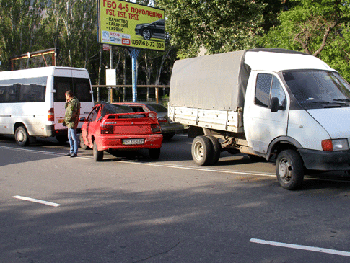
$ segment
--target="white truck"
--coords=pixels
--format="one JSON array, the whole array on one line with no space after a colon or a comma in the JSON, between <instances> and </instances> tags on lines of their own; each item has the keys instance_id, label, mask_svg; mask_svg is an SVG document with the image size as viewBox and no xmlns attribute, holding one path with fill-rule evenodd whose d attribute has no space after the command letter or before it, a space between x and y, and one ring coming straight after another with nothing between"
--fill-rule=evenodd
<instances>
[{"instance_id":1,"label":"white truck","mask_svg":"<svg viewBox=\"0 0 350 263\"><path fill-rule=\"evenodd\" d=\"M280 49L253 49L180 60L175 62L170 83L171 91L168 112L170 119L189 126L189 137L194 138L191 150L194 162L200 165L214 165L219 159L221 151L238 152L245 153L252 157L263 158L269 161L276 161L276 175L281 187L288 189L295 189L301 186L306 170L315 171L350 170L350 152L349 148L350 130L350 85L333 69L316 57L299 52Z\"/></svg>"}]
</instances>

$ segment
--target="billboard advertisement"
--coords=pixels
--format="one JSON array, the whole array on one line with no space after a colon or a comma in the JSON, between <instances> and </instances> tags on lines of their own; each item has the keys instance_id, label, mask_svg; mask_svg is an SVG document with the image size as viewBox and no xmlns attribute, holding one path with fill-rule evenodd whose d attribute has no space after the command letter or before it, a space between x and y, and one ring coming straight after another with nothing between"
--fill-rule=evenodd
<instances>
[{"instance_id":1,"label":"billboard advertisement","mask_svg":"<svg viewBox=\"0 0 350 263\"><path fill-rule=\"evenodd\" d=\"M99 18L98 16L99 28L98 37L100 43L112 45L117 45L134 48L157 50L165 50L165 38L166 34L165 29L165 12L164 10L132 3L127 1L107 0L99 0L98 8Z\"/></svg>"}]
</instances>

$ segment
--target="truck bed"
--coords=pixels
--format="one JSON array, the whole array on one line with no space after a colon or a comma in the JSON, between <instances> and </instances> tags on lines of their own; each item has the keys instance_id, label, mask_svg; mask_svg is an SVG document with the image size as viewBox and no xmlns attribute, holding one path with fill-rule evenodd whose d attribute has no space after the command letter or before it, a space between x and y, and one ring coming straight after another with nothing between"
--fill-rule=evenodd
<instances>
[{"instance_id":1,"label":"truck bed","mask_svg":"<svg viewBox=\"0 0 350 263\"><path fill-rule=\"evenodd\" d=\"M234 111L220 110L212 110L192 108L185 107L169 106L168 113L169 118L173 121L179 122L185 125L195 126L203 128L208 128L218 130L227 131L235 133L243 133L243 114L241 110Z\"/></svg>"}]
</instances>

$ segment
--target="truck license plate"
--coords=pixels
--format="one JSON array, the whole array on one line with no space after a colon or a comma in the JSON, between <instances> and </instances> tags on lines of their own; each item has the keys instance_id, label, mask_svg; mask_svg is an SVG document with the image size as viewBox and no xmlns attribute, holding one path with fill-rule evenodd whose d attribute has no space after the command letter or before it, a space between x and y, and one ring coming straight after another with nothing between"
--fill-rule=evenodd
<instances>
[{"instance_id":1,"label":"truck license plate","mask_svg":"<svg viewBox=\"0 0 350 263\"><path fill-rule=\"evenodd\" d=\"M144 144L144 139L123 139L122 143L124 144L122 145L137 145Z\"/></svg>"}]
</instances>

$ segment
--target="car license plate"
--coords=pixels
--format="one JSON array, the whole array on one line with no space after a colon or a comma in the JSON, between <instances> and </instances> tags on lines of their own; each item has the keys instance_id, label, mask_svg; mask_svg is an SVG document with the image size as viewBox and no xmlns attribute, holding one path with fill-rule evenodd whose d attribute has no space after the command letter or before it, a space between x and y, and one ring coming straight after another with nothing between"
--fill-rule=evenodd
<instances>
[{"instance_id":1,"label":"car license plate","mask_svg":"<svg viewBox=\"0 0 350 263\"><path fill-rule=\"evenodd\" d=\"M123 139L123 145L137 145L144 144L144 139Z\"/></svg>"}]
</instances>

